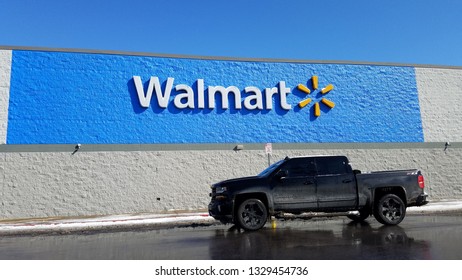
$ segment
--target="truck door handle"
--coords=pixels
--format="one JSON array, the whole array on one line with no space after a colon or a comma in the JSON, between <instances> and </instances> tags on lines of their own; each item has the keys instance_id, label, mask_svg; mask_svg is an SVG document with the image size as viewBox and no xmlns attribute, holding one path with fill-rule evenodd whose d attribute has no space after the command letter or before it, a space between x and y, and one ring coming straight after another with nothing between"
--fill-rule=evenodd
<instances>
[{"instance_id":1,"label":"truck door handle","mask_svg":"<svg viewBox=\"0 0 462 280\"><path fill-rule=\"evenodd\" d=\"M350 183L353 181L350 179L346 179L341 182L345 183Z\"/></svg>"},{"instance_id":2,"label":"truck door handle","mask_svg":"<svg viewBox=\"0 0 462 280\"><path fill-rule=\"evenodd\" d=\"M305 185L309 185L314 184L314 181L312 180L308 180L304 182Z\"/></svg>"}]
</instances>

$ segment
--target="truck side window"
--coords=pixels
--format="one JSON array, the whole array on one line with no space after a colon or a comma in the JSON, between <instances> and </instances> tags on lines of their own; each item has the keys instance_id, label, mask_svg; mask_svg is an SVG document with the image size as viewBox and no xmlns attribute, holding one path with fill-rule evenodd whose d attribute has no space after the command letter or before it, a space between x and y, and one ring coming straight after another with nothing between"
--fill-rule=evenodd
<instances>
[{"instance_id":1,"label":"truck side window","mask_svg":"<svg viewBox=\"0 0 462 280\"><path fill-rule=\"evenodd\" d=\"M282 168L288 172L287 178L288 177L301 177L312 176L316 175L316 166L313 159L298 159L294 158L296 159L292 159Z\"/></svg>"},{"instance_id":2,"label":"truck side window","mask_svg":"<svg viewBox=\"0 0 462 280\"><path fill-rule=\"evenodd\" d=\"M329 158L318 158L316 162L317 164L318 175L326 175L343 174L348 173L348 169L347 167L348 163L346 161L343 157L333 157Z\"/></svg>"}]
</instances>

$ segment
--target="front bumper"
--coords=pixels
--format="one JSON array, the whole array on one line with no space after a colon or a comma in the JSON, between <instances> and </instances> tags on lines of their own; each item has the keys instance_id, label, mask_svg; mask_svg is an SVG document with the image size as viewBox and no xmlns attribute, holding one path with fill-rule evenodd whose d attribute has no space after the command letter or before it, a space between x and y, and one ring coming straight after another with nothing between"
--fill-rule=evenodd
<instances>
[{"instance_id":1,"label":"front bumper","mask_svg":"<svg viewBox=\"0 0 462 280\"><path fill-rule=\"evenodd\" d=\"M209 215L217 220L218 220L223 223L228 223L232 222L233 218L232 213L233 206L232 208L232 202L228 201L213 201L209 203L208 208Z\"/></svg>"}]
</instances>

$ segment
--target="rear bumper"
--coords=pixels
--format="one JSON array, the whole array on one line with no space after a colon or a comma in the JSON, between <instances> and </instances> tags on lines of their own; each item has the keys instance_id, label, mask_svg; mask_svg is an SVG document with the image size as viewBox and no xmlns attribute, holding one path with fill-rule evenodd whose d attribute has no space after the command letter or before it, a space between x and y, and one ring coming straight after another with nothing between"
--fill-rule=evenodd
<instances>
[{"instance_id":1,"label":"rear bumper","mask_svg":"<svg viewBox=\"0 0 462 280\"><path fill-rule=\"evenodd\" d=\"M427 201L428 195L428 194L424 192L425 193L420 194L416 199L415 202L407 206L420 206L428 204L428 199Z\"/></svg>"},{"instance_id":2,"label":"rear bumper","mask_svg":"<svg viewBox=\"0 0 462 280\"><path fill-rule=\"evenodd\" d=\"M428 202L427 197L428 199L428 194L424 193L420 195L417 199L416 205L417 204L419 206L427 204Z\"/></svg>"}]
</instances>

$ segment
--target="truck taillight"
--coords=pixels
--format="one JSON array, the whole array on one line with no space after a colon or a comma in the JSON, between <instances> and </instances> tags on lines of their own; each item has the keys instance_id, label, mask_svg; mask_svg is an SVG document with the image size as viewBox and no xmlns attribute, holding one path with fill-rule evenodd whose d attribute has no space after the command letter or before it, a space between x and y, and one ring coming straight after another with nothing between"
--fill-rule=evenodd
<instances>
[{"instance_id":1,"label":"truck taillight","mask_svg":"<svg viewBox=\"0 0 462 280\"><path fill-rule=\"evenodd\" d=\"M419 175L418 178L418 184L421 189L424 189L425 186L424 179L423 175Z\"/></svg>"}]
</instances>

